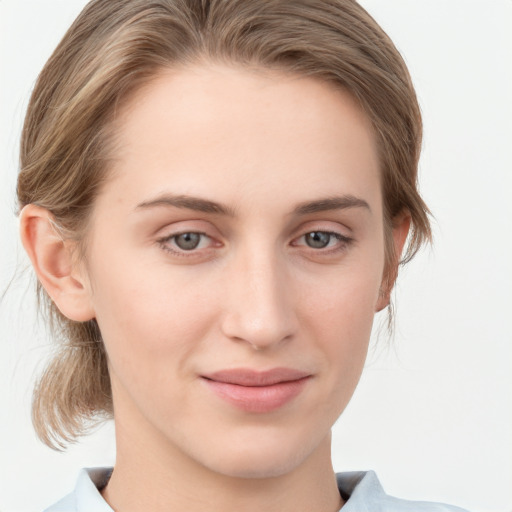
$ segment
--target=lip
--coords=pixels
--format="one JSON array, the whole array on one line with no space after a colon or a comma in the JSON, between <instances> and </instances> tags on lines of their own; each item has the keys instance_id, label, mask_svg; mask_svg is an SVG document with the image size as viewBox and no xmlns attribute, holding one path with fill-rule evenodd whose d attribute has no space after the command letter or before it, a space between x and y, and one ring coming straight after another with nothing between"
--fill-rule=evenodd
<instances>
[{"instance_id":1,"label":"lip","mask_svg":"<svg viewBox=\"0 0 512 512\"><path fill-rule=\"evenodd\" d=\"M280 408L294 399L303 389L312 374L306 372L289 368L276 368L265 371L256 371L251 369L241 368L220 371L200 376L203 381L217 396L238 408L247 412L262 413L274 411Z\"/></svg>"}]
</instances>

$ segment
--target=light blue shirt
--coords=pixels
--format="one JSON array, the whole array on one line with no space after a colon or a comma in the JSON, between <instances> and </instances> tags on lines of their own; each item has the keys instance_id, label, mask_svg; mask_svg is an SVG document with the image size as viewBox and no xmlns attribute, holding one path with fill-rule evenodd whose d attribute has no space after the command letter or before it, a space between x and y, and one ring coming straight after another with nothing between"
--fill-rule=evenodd
<instances>
[{"instance_id":1,"label":"light blue shirt","mask_svg":"<svg viewBox=\"0 0 512 512\"><path fill-rule=\"evenodd\" d=\"M342 508L342 512L465 512L462 508L436 503L402 500L387 495L380 484L376 475L373 471L363 472L337 473L338 486L341 495L347 501ZM102 497L99 490L105 486L112 472L112 468L93 468L81 470L74 491L52 506L45 510L45 512L115 512Z\"/></svg>"}]
</instances>

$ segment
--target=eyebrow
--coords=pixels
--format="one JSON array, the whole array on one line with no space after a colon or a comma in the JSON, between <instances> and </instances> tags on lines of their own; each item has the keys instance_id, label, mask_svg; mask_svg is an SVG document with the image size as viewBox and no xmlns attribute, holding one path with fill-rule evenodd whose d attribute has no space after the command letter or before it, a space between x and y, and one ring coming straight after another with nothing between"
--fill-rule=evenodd
<instances>
[{"instance_id":1,"label":"eyebrow","mask_svg":"<svg viewBox=\"0 0 512 512\"><path fill-rule=\"evenodd\" d=\"M136 209L146 209L154 207L168 206L184 209L188 209L205 213L219 214L231 217L235 217L236 215L234 209L216 202L201 198L184 195L165 195L152 200L143 202L137 205Z\"/></svg>"},{"instance_id":2,"label":"eyebrow","mask_svg":"<svg viewBox=\"0 0 512 512\"><path fill-rule=\"evenodd\" d=\"M371 209L367 201L352 195L344 195L342 196L337 196L301 203L294 208L294 213L298 215L302 215L326 211L347 209L352 208L363 208L371 212Z\"/></svg>"},{"instance_id":3,"label":"eyebrow","mask_svg":"<svg viewBox=\"0 0 512 512\"><path fill-rule=\"evenodd\" d=\"M236 217L236 211L231 207L206 199L185 195L170 195L166 194L155 199L143 202L137 205L136 209L147 209L155 207L173 207L197 211L205 213L216 214L232 217ZM371 212L371 209L367 201L352 195L345 195L331 197L300 203L294 208L293 213L296 215L303 215L327 211L348 209L351 208L364 208Z\"/></svg>"}]
</instances>

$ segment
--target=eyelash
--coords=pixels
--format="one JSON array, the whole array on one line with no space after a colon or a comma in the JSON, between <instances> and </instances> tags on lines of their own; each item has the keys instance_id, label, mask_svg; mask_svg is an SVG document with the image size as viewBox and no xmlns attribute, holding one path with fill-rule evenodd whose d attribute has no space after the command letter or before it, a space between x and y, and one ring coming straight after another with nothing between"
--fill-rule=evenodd
<instances>
[{"instance_id":1,"label":"eyelash","mask_svg":"<svg viewBox=\"0 0 512 512\"><path fill-rule=\"evenodd\" d=\"M195 231L186 231L178 233L156 240L157 242L163 250L172 254L179 257L191 257L197 255L197 251L201 249L192 249L188 251L183 249L178 248L174 249L169 244L176 240L180 236L190 234L200 235L201 237L205 237L211 239L206 233Z\"/></svg>"},{"instance_id":2,"label":"eyelash","mask_svg":"<svg viewBox=\"0 0 512 512\"><path fill-rule=\"evenodd\" d=\"M307 245L306 243L302 244L293 244L295 247L300 246L306 247L314 253L327 255L341 252L347 249L354 241L354 239L333 231L319 230L313 230L305 233L293 241L304 239L308 235L315 233L320 233L336 239L339 243L335 247L329 248L314 248ZM157 242L163 250L179 257L192 257L197 256L197 252L202 249L192 249L188 251L180 248L172 248L169 244L176 240L180 236L188 234L198 235L213 240L206 233L195 231L185 231L158 239Z\"/></svg>"},{"instance_id":3,"label":"eyelash","mask_svg":"<svg viewBox=\"0 0 512 512\"><path fill-rule=\"evenodd\" d=\"M312 230L304 234L297 239L296 240L304 239L307 235L310 235L314 233L319 233L327 235L332 238L336 239L339 242L334 247L330 247L314 248L309 246L305 243L300 245L306 247L315 253L319 253L325 255L333 254L341 252L347 249L354 241L354 239L341 234L337 232L322 230ZM330 242L333 240L329 240L329 244Z\"/></svg>"}]
</instances>

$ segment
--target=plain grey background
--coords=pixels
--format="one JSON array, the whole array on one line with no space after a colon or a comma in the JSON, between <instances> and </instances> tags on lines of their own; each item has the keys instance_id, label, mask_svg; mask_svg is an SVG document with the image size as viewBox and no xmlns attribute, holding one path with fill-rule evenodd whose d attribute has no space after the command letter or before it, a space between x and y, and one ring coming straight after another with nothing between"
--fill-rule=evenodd
<instances>
[{"instance_id":1,"label":"plain grey background","mask_svg":"<svg viewBox=\"0 0 512 512\"><path fill-rule=\"evenodd\" d=\"M383 335L376 342L355 397L334 428L333 453L336 470L375 469L389 493L405 498L445 501L479 512L512 511L512 337L511 333L512 247L512 0L364 0L360 1L390 35L410 66L424 115L425 138L421 169L421 189L435 216L435 247L420 254L400 275L395 296L397 315L396 335L390 350ZM110 424L61 455L48 449L36 440L30 424L30 396L34 373L40 370L51 346L41 321L37 320L30 272L21 272L28 264L18 242L14 202L18 138L30 90L41 67L84 4L83 0L0 0L0 290L4 290L13 275L18 275L0 306L0 510L5 512L36 511L58 499L72 487L79 467L114 463L113 428Z\"/></svg>"}]
</instances>

